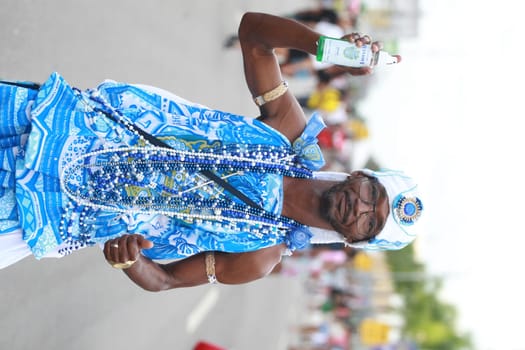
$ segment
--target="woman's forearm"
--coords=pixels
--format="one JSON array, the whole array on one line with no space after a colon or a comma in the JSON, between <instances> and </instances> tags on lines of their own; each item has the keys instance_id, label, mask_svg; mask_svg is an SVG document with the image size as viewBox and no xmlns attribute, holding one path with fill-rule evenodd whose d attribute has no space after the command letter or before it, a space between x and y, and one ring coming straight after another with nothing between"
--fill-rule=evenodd
<instances>
[{"instance_id":1,"label":"woman's forearm","mask_svg":"<svg viewBox=\"0 0 525 350\"><path fill-rule=\"evenodd\" d=\"M305 25L301 23L291 19L260 13L247 12L243 17L239 29L239 37L241 41L245 40L255 42L269 50L276 48L292 48L315 54L317 49L316 43L320 35Z\"/></svg>"},{"instance_id":2,"label":"woman's forearm","mask_svg":"<svg viewBox=\"0 0 525 350\"><path fill-rule=\"evenodd\" d=\"M130 268L123 270L126 274L135 284L148 291L160 291L178 288L195 286L209 283L205 258L205 254L201 253L187 258L164 265L156 263L142 255ZM278 245L251 252L232 254L215 252L213 265L218 282L226 284L240 284L250 282L261 278L269 274L276 264L280 262L283 250L285 249L284 245Z\"/></svg>"},{"instance_id":3,"label":"woman's forearm","mask_svg":"<svg viewBox=\"0 0 525 350\"><path fill-rule=\"evenodd\" d=\"M198 254L187 258L167 264L159 264L143 256L140 257L137 262L129 268L124 270L126 274L135 284L148 291L161 291L178 288L195 286L208 283L207 276L205 270L204 254Z\"/></svg>"},{"instance_id":4,"label":"woman's forearm","mask_svg":"<svg viewBox=\"0 0 525 350\"><path fill-rule=\"evenodd\" d=\"M170 282L171 277L164 269L162 265L158 264L146 257L140 256L138 260L129 268L124 270L125 274L136 284L147 291L154 291L152 292L162 291L170 288L171 280Z\"/></svg>"}]
</instances>

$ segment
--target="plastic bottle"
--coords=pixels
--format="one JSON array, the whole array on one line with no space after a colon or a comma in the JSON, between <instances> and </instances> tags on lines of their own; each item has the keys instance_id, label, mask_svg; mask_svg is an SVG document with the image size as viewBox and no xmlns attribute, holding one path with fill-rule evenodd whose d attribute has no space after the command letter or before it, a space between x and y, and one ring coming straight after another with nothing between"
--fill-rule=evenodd
<instances>
[{"instance_id":1,"label":"plastic bottle","mask_svg":"<svg viewBox=\"0 0 525 350\"><path fill-rule=\"evenodd\" d=\"M372 52L371 45L365 44L358 48L355 44L343 39L339 39L322 36L319 39L316 57L317 61L358 68L367 66L372 67L389 65L398 63L399 61L398 57L383 51Z\"/></svg>"}]
</instances>

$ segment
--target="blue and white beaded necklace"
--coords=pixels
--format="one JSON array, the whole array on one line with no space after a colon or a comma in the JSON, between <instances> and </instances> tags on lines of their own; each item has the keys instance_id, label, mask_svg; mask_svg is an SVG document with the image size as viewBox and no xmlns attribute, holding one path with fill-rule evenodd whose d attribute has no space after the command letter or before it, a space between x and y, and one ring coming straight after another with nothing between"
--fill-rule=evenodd
<instances>
[{"instance_id":1,"label":"blue and white beaded necklace","mask_svg":"<svg viewBox=\"0 0 525 350\"><path fill-rule=\"evenodd\" d=\"M200 151L184 150L154 146L137 131L137 127L116 110L96 91L91 91L88 98L96 104L93 110L97 112L96 116L105 115L118 122L116 127L123 127L137 137L145 147L133 146L100 150L87 153L64 167L61 182L65 194L78 206L127 214L142 213L166 215L187 222L229 225L235 231L252 233L258 236L271 233L283 236L291 248L295 248L306 243L309 238L308 228L292 219L271 213L258 206L242 204L224 195L220 186L198 174L204 171L227 173L223 178L236 175L242 175L244 171L269 173L302 178L312 178L311 170L298 165L293 150L269 145L248 145L244 144L224 145ZM169 181L176 177L191 181Z\"/></svg>"}]
</instances>

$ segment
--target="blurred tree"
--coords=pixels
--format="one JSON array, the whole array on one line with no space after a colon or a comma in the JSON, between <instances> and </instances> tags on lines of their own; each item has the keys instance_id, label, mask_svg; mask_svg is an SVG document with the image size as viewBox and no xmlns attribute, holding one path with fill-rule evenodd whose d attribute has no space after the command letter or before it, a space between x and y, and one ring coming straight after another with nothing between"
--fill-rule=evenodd
<instances>
[{"instance_id":1,"label":"blurred tree","mask_svg":"<svg viewBox=\"0 0 525 350\"><path fill-rule=\"evenodd\" d=\"M403 311L405 320L404 335L408 338L415 340L423 350L462 350L473 349L470 334L459 334L456 327L457 312L455 306L439 301L439 293L443 283L442 279L429 277L425 272L425 266L414 258L413 244L399 251L387 252L387 259L392 272L396 291L403 296L405 302Z\"/></svg>"},{"instance_id":2,"label":"blurred tree","mask_svg":"<svg viewBox=\"0 0 525 350\"><path fill-rule=\"evenodd\" d=\"M364 167L369 169L372 170L376 171L380 170L380 166L379 164L373 156L371 157L370 157Z\"/></svg>"}]
</instances>

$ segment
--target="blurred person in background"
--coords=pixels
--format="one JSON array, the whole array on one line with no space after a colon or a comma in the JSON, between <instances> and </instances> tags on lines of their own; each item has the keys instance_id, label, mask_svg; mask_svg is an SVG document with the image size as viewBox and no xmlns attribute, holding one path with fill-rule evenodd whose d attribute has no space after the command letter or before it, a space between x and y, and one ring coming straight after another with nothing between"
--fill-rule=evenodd
<instances>
[{"instance_id":1,"label":"blurred person in background","mask_svg":"<svg viewBox=\"0 0 525 350\"><path fill-rule=\"evenodd\" d=\"M326 70L321 70L316 72L317 78L317 84L315 89L308 97L298 100L306 109L320 114L327 127L318 134L319 145L323 151L326 163L323 169L327 170L350 171L348 158L350 157L349 152L351 135L347 125L349 120L345 90L339 89L331 83L333 78L328 74Z\"/></svg>"},{"instance_id":2,"label":"blurred person in background","mask_svg":"<svg viewBox=\"0 0 525 350\"><path fill-rule=\"evenodd\" d=\"M320 34L325 36L338 38L346 34L345 22L334 9L322 8L307 9L296 13L290 17L308 26ZM277 48L276 53L279 58L282 73L286 76L292 76L297 74L310 75L315 75L317 71L326 69L332 66L331 64L317 61L314 54L292 48Z\"/></svg>"}]
</instances>

